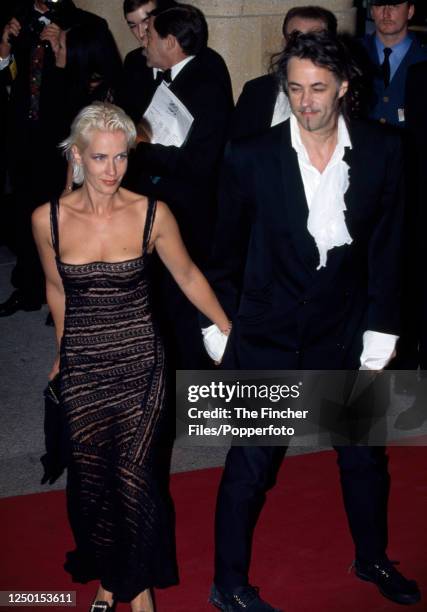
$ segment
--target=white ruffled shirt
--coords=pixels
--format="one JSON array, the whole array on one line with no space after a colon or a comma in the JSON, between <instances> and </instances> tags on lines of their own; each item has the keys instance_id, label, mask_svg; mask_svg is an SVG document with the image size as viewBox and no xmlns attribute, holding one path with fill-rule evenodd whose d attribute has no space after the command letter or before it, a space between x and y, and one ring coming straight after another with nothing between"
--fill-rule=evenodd
<instances>
[{"instance_id":1,"label":"white ruffled shirt","mask_svg":"<svg viewBox=\"0 0 427 612\"><path fill-rule=\"evenodd\" d=\"M298 161L302 178L309 211L307 229L314 239L319 253L319 264L317 269L326 266L328 251L335 247L351 244L352 240L347 228L344 215L346 209L344 195L349 186L349 167L343 158L346 148L353 148L343 116L338 117L337 144L334 152L328 164L323 172L314 167L302 142L300 130L297 120L292 113L290 120L291 143L298 156Z\"/></svg>"},{"instance_id":2,"label":"white ruffled shirt","mask_svg":"<svg viewBox=\"0 0 427 612\"><path fill-rule=\"evenodd\" d=\"M350 137L343 117L339 116L337 146L325 170L322 174L312 165L307 152L302 142L297 120L292 113L290 118L291 138L292 146L296 151L309 211L307 229L315 240L319 252L320 262L317 269L327 266L327 256L329 249L351 243L352 239L346 226L344 214L345 208L344 195L349 186L349 168L343 159L346 147L352 148ZM360 368L368 370L381 370L390 362L399 336L368 330L363 335L363 348L360 360ZM210 357L216 361L221 361L227 342L227 338L215 324L202 330L204 345ZM283 116L283 99L278 106L276 102L277 115Z\"/></svg>"}]
</instances>

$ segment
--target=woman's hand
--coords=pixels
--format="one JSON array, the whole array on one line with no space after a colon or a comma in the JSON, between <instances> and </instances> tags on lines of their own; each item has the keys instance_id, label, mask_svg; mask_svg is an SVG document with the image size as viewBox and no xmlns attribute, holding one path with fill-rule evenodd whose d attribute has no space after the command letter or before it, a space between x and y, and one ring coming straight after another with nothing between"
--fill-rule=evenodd
<instances>
[{"instance_id":1,"label":"woman's hand","mask_svg":"<svg viewBox=\"0 0 427 612\"><path fill-rule=\"evenodd\" d=\"M152 130L149 122L145 118L141 118L136 127L137 131L137 135L135 145L139 144L141 142L150 143L152 138Z\"/></svg>"}]
</instances>

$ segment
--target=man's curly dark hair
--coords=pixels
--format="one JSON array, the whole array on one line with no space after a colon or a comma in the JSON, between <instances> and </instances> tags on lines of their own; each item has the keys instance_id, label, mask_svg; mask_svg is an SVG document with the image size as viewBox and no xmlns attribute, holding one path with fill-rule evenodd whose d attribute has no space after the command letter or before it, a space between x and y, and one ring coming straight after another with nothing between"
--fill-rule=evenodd
<instances>
[{"instance_id":1,"label":"man's curly dark hair","mask_svg":"<svg viewBox=\"0 0 427 612\"><path fill-rule=\"evenodd\" d=\"M289 61L293 58L308 59L316 65L327 69L334 74L338 84L348 80L349 85L348 92L340 99L341 111L346 119L360 115L360 89L363 81L361 69L353 58L350 50L343 38L335 36L326 31L304 33L293 32L283 51L273 56L270 71L275 77L280 88L287 94L287 70Z\"/></svg>"}]
</instances>

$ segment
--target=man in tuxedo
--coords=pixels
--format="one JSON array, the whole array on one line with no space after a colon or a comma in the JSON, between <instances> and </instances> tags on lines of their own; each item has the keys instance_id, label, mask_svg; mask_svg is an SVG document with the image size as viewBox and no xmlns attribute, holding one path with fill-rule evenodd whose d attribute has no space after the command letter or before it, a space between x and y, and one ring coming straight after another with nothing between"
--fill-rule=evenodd
<instances>
[{"instance_id":1,"label":"man in tuxedo","mask_svg":"<svg viewBox=\"0 0 427 612\"><path fill-rule=\"evenodd\" d=\"M371 0L371 15L375 24L375 32L365 37L364 44L370 64L373 93L370 106L370 117L384 124L390 124L400 128L405 127L405 85L407 73L409 66L427 60L427 50L423 48L414 34L408 31L409 22L414 15L415 9L413 0Z\"/></svg>"},{"instance_id":2,"label":"man in tuxedo","mask_svg":"<svg viewBox=\"0 0 427 612\"><path fill-rule=\"evenodd\" d=\"M349 61L347 51L339 41L324 32L294 35L276 65L292 109L290 119L257 136L232 142L227 148L222 183L217 235L209 277L213 287L233 323L222 365L231 369L339 369L383 369L392 359L399 329L399 264L403 208L401 159L399 137L379 125L347 120L347 110L351 105L352 82L357 70ZM284 448L235 446L229 451L218 495L216 518L215 578L209 601L226 612L277 612L249 585L249 569L253 532L268 489L273 486ZM355 571L358 578L375 583L383 595L400 604L416 603L421 597L416 583L405 579L387 558L387 501L389 485L386 454L383 447L336 446L345 508L355 548ZM209 334L210 350L215 346L213 333Z\"/></svg>"},{"instance_id":3,"label":"man in tuxedo","mask_svg":"<svg viewBox=\"0 0 427 612\"><path fill-rule=\"evenodd\" d=\"M123 9L125 19L133 35L139 43L139 47L128 53L125 57L122 82L118 96L117 103L130 115L134 122L138 123L150 103L156 83L155 70L147 66L146 57L144 51L147 41L147 31L150 15L154 9L158 13L180 5L174 0L124 0ZM230 75L223 59L219 54L207 46L201 52L206 66L206 70L215 75L222 83L227 95L232 103L232 91Z\"/></svg>"},{"instance_id":4,"label":"man in tuxedo","mask_svg":"<svg viewBox=\"0 0 427 612\"><path fill-rule=\"evenodd\" d=\"M229 119L233 106L230 78L223 59L207 47L208 27L202 12L189 5L180 4L166 10L161 6L150 15L147 34L142 29L140 35L147 64L141 61L140 92L132 102L132 96L126 96L130 103L122 105L138 123L162 80L177 97L194 117L189 134L181 147L150 143L148 138L142 138L131 157L126 185L136 192L163 200L169 205L177 220L187 249L198 265L202 265L210 254L213 228L216 211L216 197L218 173L228 130ZM160 318L168 346L172 369L197 369L209 365L202 344L196 310L181 293L169 273L160 268L155 276L160 277L158 291L154 292L159 302ZM128 23L134 23L135 14L126 13Z\"/></svg>"},{"instance_id":5,"label":"man in tuxedo","mask_svg":"<svg viewBox=\"0 0 427 612\"><path fill-rule=\"evenodd\" d=\"M3 29L0 44L0 83L7 83L11 93L7 119L7 162L15 205L15 226L17 249L17 261L11 280L16 289L6 301L0 305L0 317L12 315L19 310L38 310L45 299L45 282L31 230L31 214L36 207L52 197L60 195L66 185L66 163L58 148L59 142L67 136L71 121L82 107L95 99L103 99L118 80L121 69L121 60L113 38L105 20L91 13L77 8L71 0L61 0L57 2L38 0L22 0L13 7L12 14ZM71 178L66 187L72 190Z\"/></svg>"},{"instance_id":6,"label":"man in tuxedo","mask_svg":"<svg viewBox=\"0 0 427 612\"><path fill-rule=\"evenodd\" d=\"M290 109L287 97L273 75L273 69L274 59L280 55L273 55L270 73L248 81L244 86L236 105L230 130L232 138L257 134L289 118ZM282 24L283 40L285 45L294 31L305 32L326 30L334 35L337 31L337 19L332 12L322 7L312 6L292 7L287 13Z\"/></svg>"},{"instance_id":7,"label":"man in tuxedo","mask_svg":"<svg viewBox=\"0 0 427 612\"><path fill-rule=\"evenodd\" d=\"M144 50L147 42L147 32L150 13L155 9L166 10L176 5L175 0L124 0L123 9L125 20L132 34L138 42L138 47L127 54L124 61L121 83L118 93L117 102L133 120L137 125L148 106L153 95L154 79L153 70L147 66Z\"/></svg>"}]
</instances>

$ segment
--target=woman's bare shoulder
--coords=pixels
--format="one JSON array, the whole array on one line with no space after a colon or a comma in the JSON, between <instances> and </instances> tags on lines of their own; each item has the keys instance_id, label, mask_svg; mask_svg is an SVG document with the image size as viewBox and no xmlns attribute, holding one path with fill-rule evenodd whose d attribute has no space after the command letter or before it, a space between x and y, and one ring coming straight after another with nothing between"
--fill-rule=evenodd
<instances>
[{"instance_id":1,"label":"woman's bare shoulder","mask_svg":"<svg viewBox=\"0 0 427 612\"><path fill-rule=\"evenodd\" d=\"M46 202L35 209L32 214L32 222L34 227L39 228L43 228L50 225L50 202Z\"/></svg>"},{"instance_id":2,"label":"woman's bare shoulder","mask_svg":"<svg viewBox=\"0 0 427 612\"><path fill-rule=\"evenodd\" d=\"M159 218L160 220L170 218L168 217L173 217L173 215L170 209L167 204L163 201L159 200L157 200L156 205L156 218Z\"/></svg>"},{"instance_id":3,"label":"woman's bare shoulder","mask_svg":"<svg viewBox=\"0 0 427 612\"><path fill-rule=\"evenodd\" d=\"M119 191L120 197L124 203L129 204L136 204L140 203L142 206L146 206L148 202L147 196L135 193L126 189L121 187Z\"/></svg>"}]
</instances>

